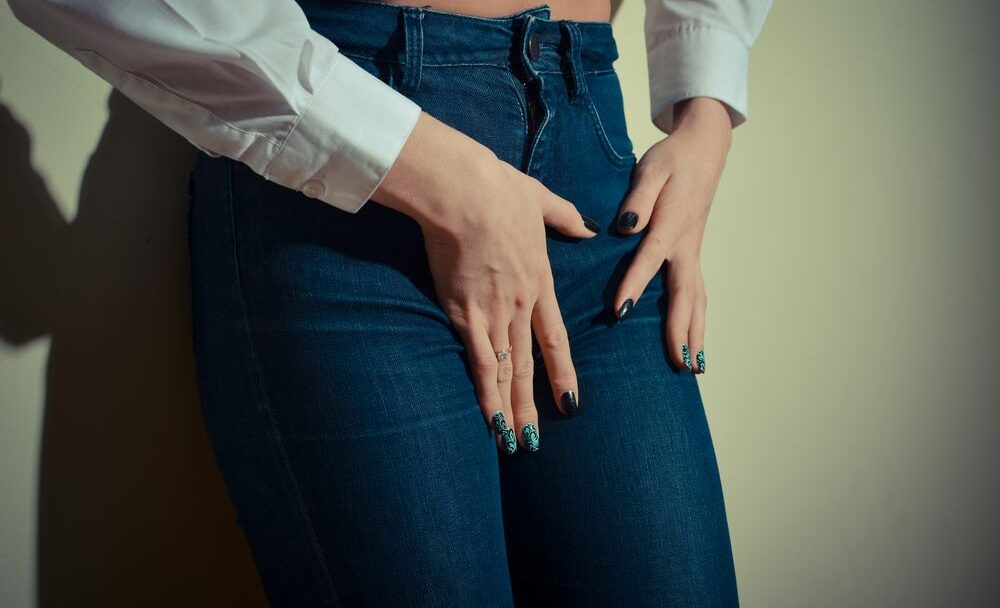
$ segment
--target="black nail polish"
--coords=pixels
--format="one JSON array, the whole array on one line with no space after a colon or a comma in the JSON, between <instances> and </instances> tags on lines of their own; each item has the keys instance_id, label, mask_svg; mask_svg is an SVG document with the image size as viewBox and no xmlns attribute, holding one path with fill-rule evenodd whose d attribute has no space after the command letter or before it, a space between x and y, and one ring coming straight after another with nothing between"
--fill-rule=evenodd
<instances>
[{"instance_id":1,"label":"black nail polish","mask_svg":"<svg viewBox=\"0 0 1000 608\"><path fill-rule=\"evenodd\" d=\"M568 390L562 394L561 399L562 406L566 416L573 416L579 411L579 405L574 390Z\"/></svg>"},{"instance_id":2,"label":"black nail polish","mask_svg":"<svg viewBox=\"0 0 1000 608\"><path fill-rule=\"evenodd\" d=\"M630 211L628 211L619 216L617 226L620 231L626 231L631 230L636 227L639 218L637 214Z\"/></svg>"},{"instance_id":3,"label":"black nail polish","mask_svg":"<svg viewBox=\"0 0 1000 608\"><path fill-rule=\"evenodd\" d=\"M616 313L617 318L620 320L624 318L632 308L634 303L632 299L628 297L623 303Z\"/></svg>"},{"instance_id":4,"label":"black nail polish","mask_svg":"<svg viewBox=\"0 0 1000 608\"><path fill-rule=\"evenodd\" d=\"M601 229L595 220L585 215L581 214L583 221L584 226L589 230L595 233L599 233Z\"/></svg>"}]
</instances>

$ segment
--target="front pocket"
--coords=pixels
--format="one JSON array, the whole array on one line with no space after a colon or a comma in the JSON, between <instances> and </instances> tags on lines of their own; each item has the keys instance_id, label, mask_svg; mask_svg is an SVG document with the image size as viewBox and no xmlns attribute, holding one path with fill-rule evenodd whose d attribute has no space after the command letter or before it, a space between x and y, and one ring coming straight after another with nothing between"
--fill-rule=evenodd
<instances>
[{"instance_id":1,"label":"front pocket","mask_svg":"<svg viewBox=\"0 0 1000 608\"><path fill-rule=\"evenodd\" d=\"M586 73L588 97L587 104L593 129L610 162L616 166L631 167L636 161L633 145L627 130L622 92L617 73L611 70Z\"/></svg>"}]
</instances>

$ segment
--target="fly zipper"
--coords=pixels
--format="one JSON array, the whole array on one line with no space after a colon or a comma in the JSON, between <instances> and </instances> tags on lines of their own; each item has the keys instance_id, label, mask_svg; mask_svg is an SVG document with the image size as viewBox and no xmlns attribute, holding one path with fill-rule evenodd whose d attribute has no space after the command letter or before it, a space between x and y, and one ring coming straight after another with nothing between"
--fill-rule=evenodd
<instances>
[{"instance_id":1,"label":"fly zipper","mask_svg":"<svg viewBox=\"0 0 1000 608\"><path fill-rule=\"evenodd\" d=\"M526 173L529 171L530 158L537 134L537 129L539 124L540 110L535 91L538 89L538 83L525 78L518 77L517 79L521 85L525 100L526 122L526 134L522 159L522 171Z\"/></svg>"}]
</instances>

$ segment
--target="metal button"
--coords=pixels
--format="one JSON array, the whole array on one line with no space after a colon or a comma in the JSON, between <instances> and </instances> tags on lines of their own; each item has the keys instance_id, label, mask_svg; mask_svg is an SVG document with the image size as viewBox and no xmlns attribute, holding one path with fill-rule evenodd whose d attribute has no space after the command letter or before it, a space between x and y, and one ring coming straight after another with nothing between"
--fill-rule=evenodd
<instances>
[{"instance_id":1,"label":"metal button","mask_svg":"<svg viewBox=\"0 0 1000 608\"><path fill-rule=\"evenodd\" d=\"M307 197L316 198L322 196L325 191L325 187L322 182L315 180L308 180L303 184L302 191Z\"/></svg>"},{"instance_id":2,"label":"metal button","mask_svg":"<svg viewBox=\"0 0 1000 608\"><path fill-rule=\"evenodd\" d=\"M533 60L538 60L540 53L540 42L539 37L537 33L533 33L529 35L528 44L528 51L529 57Z\"/></svg>"}]
</instances>

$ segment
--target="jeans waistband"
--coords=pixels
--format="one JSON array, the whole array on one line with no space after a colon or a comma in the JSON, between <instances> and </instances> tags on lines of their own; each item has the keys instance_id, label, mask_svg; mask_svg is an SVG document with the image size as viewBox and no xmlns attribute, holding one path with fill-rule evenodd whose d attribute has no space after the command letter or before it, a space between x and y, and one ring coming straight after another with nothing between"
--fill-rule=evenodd
<instances>
[{"instance_id":1,"label":"jeans waistband","mask_svg":"<svg viewBox=\"0 0 1000 608\"><path fill-rule=\"evenodd\" d=\"M550 5L542 4L503 16L483 17L414 6L392 4L370 0L297 0L314 30L331 40L345 54L405 65L519 64L531 73L560 70L586 73L611 69L618 52L610 22L550 19Z\"/></svg>"}]
</instances>

